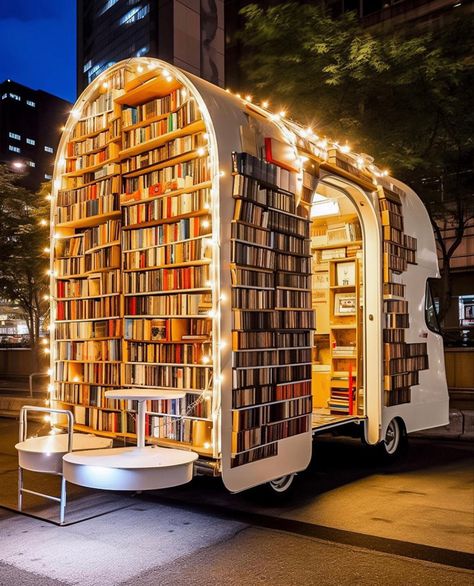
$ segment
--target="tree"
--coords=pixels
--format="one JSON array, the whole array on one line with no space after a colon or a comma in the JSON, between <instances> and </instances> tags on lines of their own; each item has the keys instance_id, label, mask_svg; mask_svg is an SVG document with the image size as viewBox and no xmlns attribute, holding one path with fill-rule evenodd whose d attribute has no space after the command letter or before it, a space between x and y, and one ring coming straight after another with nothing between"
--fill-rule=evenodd
<instances>
[{"instance_id":1,"label":"tree","mask_svg":"<svg viewBox=\"0 0 474 586\"><path fill-rule=\"evenodd\" d=\"M44 248L48 246L49 228L49 212L46 197L48 185L44 185L37 195L16 184L18 176L10 171L5 165L0 165L0 248L2 252L0 259L0 291L3 299L10 300L13 306L18 308L28 327L31 347L39 352L38 343L41 321L49 311L49 302L47 298L49 287L48 271L50 262Z\"/></svg>"},{"instance_id":2,"label":"tree","mask_svg":"<svg viewBox=\"0 0 474 586\"><path fill-rule=\"evenodd\" d=\"M244 48L242 64L243 76L262 100L269 99L276 111L287 108L296 119L314 128L317 134L337 140L344 136L357 151L373 154L379 167L390 167L392 174L412 185L428 206L433 221L448 210L462 237L466 216L457 212L466 208L465 202L472 198L473 124L474 71L473 56L474 31L473 18L465 15L437 32L423 32L413 27L408 31L395 30L381 35L361 27L354 13L346 13L336 20L315 4L289 2L266 9L253 4L242 9L245 24L240 38ZM445 262L445 285L442 297L442 314L446 313L450 299L450 264ZM436 178L434 184L426 178ZM446 259L455 251L451 248ZM438 242L443 250L442 238Z\"/></svg>"}]
</instances>

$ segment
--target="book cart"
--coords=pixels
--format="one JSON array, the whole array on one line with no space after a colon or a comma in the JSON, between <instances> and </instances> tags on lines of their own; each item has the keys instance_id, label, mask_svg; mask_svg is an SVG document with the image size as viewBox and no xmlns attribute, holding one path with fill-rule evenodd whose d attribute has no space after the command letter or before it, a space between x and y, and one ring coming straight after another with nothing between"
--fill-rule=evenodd
<instances>
[{"instance_id":1,"label":"book cart","mask_svg":"<svg viewBox=\"0 0 474 586\"><path fill-rule=\"evenodd\" d=\"M194 472L220 475L231 492L270 482L276 491L286 490L293 474L309 466L313 434L351 423L371 445L382 442L388 453L397 451L404 433L447 423L448 405L441 339L424 321L428 279L438 276L435 245L426 210L412 190L379 171L368 157L359 155L265 109L156 59L136 58L114 65L91 84L76 102L63 133L55 165L52 199L51 291L51 400L54 407L72 411L76 429L133 444L139 432L137 459L143 457L143 443L157 463L153 445L166 450L166 464L145 488L168 486L189 480ZM117 463L120 448L104 450L95 464L78 454L68 460L69 480L95 487L140 489L140 481L122 485L115 472L104 482L103 469L141 468L128 460ZM187 467L184 475L169 472L174 462ZM62 418L53 416L53 425L62 426Z\"/></svg>"}]
</instances>

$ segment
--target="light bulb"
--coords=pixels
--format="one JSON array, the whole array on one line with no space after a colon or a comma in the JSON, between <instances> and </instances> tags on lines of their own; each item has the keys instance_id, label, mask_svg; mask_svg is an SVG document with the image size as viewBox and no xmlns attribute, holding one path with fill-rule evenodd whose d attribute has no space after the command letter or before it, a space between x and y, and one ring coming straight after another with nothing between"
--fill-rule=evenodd
<instances>
[{"instance_id":1,"label":"light bulb","mask_svg":"<svg viewBox=\"0 0 474 586\"><path fill-rule=\"evenodd\" d=\"M45 197L46 200L50 201L52 198L51 194L47 194Z\"/></svg>"},{"instance_id":2,"label":"light bulb","mask_svg":"<svg viewBox=\"0 0 474 586\"><path fill-rule=\"evenodd\" d=\"M225 172L222 170L221 169L219 173L220 177L224 177L225 176Z\"/></svg>"},{"instance_id":3,"label":"light bulb","mask_svg":"<svg viewBox=\"0 0 474 586\"><path fill-rule=\"evenodd\" d=\"M106 89L109 87L109 83L108 82L104 82L102 85L103 88Z\"/></svg>"},{"instance_id":4,"label":"light bulb","mask_svg":"<svg viewBox=\"0 0 474 586\"><path fill-rule=\"evenodd\" d=\"M49 415L45 415L44 417L44 421L47 422L51 421L51 417Z\"/></svg>"},{"instance_id":5,"label":"light bulb","mask_svg":"<svg viewBox=\"0 0 474 586\"><path fill-rule=\"evenodd\" d=\"M48 348L44 348L44 353L46 354L50 354L50 349Z\"/></svg>"},{"instance_id":6,"label":"light bulb","mask_svg":"<svg viewBox=\"0 0 474 586\"><path fill-rule=\"evenodd\" d=\"M42 339L42 344L45 345L49 344L48 343L48 340L45 338Z\"/></svg>"},{"instance_id":7,"label":"light bulb","mask_svg":"<svg viewBox=\"0 0 474 586\"><path fill-rule=\"evenodd\" d=\"M269 103L268 101L264 101L263 103L262 101L262 106L265 110L266 109L269 107Z\"/></svg>"},{"instance_id":8,"label":"light bulb","mask_svg":"<svg viewBox=\"0 0 474 586\"><path fill-rule=\"evenodd\" d=\"M211 225L210 224L209 220L203 220L201 223L201 224L203 228L207 228Z\"/></svg>"},{"instance_id":9,"label":"light bulb","mask_svg":"<svg viewBox=\"0 0 474 586\"><path fill-rule=\"evenodd\" d=\"M162 73L164 77L166 77L170 76L170 72L166 69L162 69Z\"/></svg>"},{"instance_id":10,"label":"light bulb","mask_svg":"<svg viewBox=\"0 0 474 586\"><path fill-rule=\"evenodd\" d=\"M282 111L279 112L279 116L282 118L284 118L286 116L286 112L282 110Z\"/></svg>"},{"instance_id":11,"label":"light bulb","mask_svg":"<svg viewBox=\"0 0 474 586\"><path fill-rule=\"evenodd\" d=\"M342 153L349 153L351 149L349 145L347 144L346 144L342 146L341 145L340 149Z\"/></svg>"},{"instance_id":12,"label":"light bulb","mask_svg":"<svg viewBox=\"0 0 474 586\"><path fill-rule=\"evenodd\" d=\"M41 219L40 221L40 225L45 226L48 224L47 220L45 219Z\"/></svg>"},{"instance_id":13,"label":"light bulb","mask_svg":"<svg viewBox=\"0 0 474 586\"><path fill-rule=\"evenodd\" d=\"M140 73L144 72L143 71L143 68L140 64L137 68L137 72Z\"/></svg>"},{"instance_id":14,"label":"light bulb","mask_svg":"<svg viewBox=\"0 0 474 586\"><path fill-rule=\"evenodd\" d=\"M245 96L246 101L251 102L252 102L252 96L250 95L246 95L246 98Z\"/></svg>"},{"instance_id":15,"label":"light bulb","mask_svg":"<svg viewBox=\"0 0 474 586\"><path fill-rule=\"evenodd\" d=\"M43 250L45 254L46 252L46 254L50 253L50 249L49 247L45 247Z\"/></svg>"},{"instance_id":16,"label":"light bulb","mask_svg":"<svg viewBox=\"0 0 474 586\"><path fill-rule=\"evenodd\" d=\"M209 442L205 442L203 445L204 449L210 449L211 445Z\"/></svg>"},{"instance_id":17,"label":"light bulb","mask_svg":"<svg viewBox=\"0 0 474 586\"><path fill-rule=\"evenodd\" d=\"M201 147L200 146L197 150L197 152L198 156L202 156L204 155L206 151L205 148Z\"/></svg>"},{"instance_id":18,"label":"light bulb","mask_svg":"<svg viewBox=\"0 0 474 586\"><path fill-rule=\"evenodd\" d=\"M209 355L203 355L201 359L202 363L204 364L208 364L210 362L210 358Z\"/></svg>"}]
</instances>

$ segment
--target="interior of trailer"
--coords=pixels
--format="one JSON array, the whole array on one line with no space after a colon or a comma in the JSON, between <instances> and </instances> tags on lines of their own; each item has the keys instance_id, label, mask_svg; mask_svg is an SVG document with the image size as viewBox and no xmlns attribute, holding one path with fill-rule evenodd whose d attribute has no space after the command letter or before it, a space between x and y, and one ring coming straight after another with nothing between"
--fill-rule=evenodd
<instances>
[{"instance_id":1,"label":"interior of trailer","mask_svg":"<svg viewBox=\"0 0 474 586\"><path fill-rule=\"evenodd\" d=\"M364 367L363 291L364 287L363 255L364 251L363 233L356 207L346 193L320 182L312 197L311 208L312 304L315 315L315 325L312 358L312 388L313 404L312 427L316 432L353 421L365 417Z\"/></svg>"}]
</instances>

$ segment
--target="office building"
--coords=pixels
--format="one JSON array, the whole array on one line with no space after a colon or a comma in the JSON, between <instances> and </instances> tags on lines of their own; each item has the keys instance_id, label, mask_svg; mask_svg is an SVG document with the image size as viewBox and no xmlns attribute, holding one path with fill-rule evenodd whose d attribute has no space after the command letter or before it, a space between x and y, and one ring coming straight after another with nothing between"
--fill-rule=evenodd
<instances>
[{"instance_id":1,"label":"office building","mask_svg":"<svg viewBox=\"0 0 474 586\"><path fill-rule=\"evenodd\" d=\"M161 58L217 85L224 85L224 0L152 0L148 1L132 0L77 0L77 85L79 93L95 78L114 63L131 57L144 56Z\"/></svg>"},{"instance_id":2,"label":"office building","mask_svg":"<svg viewBox=\"0 0 474 586\"><path fill-rule=\"evenodd\" d=\"M38 189L41 183L52 178L54 159L60 136L62 126L66 120L71 104L65 100L41 90L34 90L11 80L7 80L0 84L0 162L7 164L12 170L22 175L21 184L30 189L34 190Z\"/></svg>"}]
</instances>

